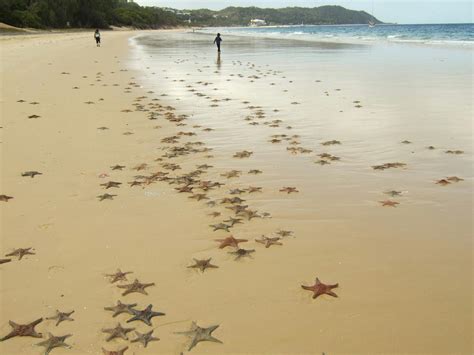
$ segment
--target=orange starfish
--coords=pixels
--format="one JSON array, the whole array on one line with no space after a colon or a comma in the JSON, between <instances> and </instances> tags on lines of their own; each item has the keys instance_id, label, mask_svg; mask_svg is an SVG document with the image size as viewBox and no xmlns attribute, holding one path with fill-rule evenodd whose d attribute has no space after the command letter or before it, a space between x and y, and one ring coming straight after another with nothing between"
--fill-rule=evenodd
<instances>
[{"instance_id":1,"label":"orange starfish","mask_svg":"<svg viewBox=\"0 0 474 355\"><path fill-rule=\"evenodd\" d=\"M224 239L216 239L216 241L220 242L219 249L222 249L228 246L238 248L238 244L242 242L246 242L249 240L243 239L236 239L232 236L230 236Z\"/></svg>"},{"instance_id":2,"label":"orange starfish","mask_svg":"<svg viewBox=\"0 0 474 355\"><path fill-rule=\"evenodd\" d=\"M383 201L379 201L382 205L382 207L386 206L391 207L398 207L396 206L400 203L398 202L389 200L385 200Z\"/></svg>"},{"instance_id":3,"label":"orange starfish","mask_svg":"<svg viewBox=\"0 0 474 355\"><path fill-rule=\"evenodd\" d=\"M329 295L333 297L339 297L331 290L338 287L338 284L329 285L321 283L319 279L317 277L313 286L307 286L301 285L302 288L306 290L312 291L314 293L312 297L314 299L315 299L321 295L325 294Z\"/></svg>"}]
</instances>

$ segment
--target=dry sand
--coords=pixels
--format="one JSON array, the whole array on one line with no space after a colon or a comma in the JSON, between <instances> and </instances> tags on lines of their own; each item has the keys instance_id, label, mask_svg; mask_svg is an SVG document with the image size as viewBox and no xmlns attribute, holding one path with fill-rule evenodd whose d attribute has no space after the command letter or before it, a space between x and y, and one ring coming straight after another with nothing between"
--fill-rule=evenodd
<instances>
[{"instance_id":1,"label":"dry sand","mask_svg":"<svg viewBox=\"0 0 474 355\"><path fill-rule=\"evenodd\" d=\"M233 256L218 248L214 239L229 236L225 231L212 232L208 225L222 221L206 215L213 210L172 189L176 186L159 181L143 188L127 186L139 174L147 175L164 170L157 159L164 153L162 139L182 132L197 132L197 137L180 136L180 142L199 142L201 128L179 127L163 118L163 112L180 114L180 103L149 92L139 80L140 74L127 68L130 33L111 33L104 37L102 48L96 48L91 34L63 34L4 39L1 44L1 171L0 193L15 197L7 203L1 202L1 255L17 248L32 247L36 253L0 266L0 337L10 332L9 319L23 325L41 317L52 317L55 310L74 311L72 322L43 321L36 329L44 334L74 335L66 341L72 349L53 349L53 354L102 354L101 347L112 350L130 346L126 354L178 354L187 350L188 340L175 332L186 331L194 320L201 326L221 325L213 334L224 343L200 342L192 353L325 354L467 354L472 353L472 228L465 215L469 197L460 204L447 198L445 205L424 215L419 205L390 209L372 205L356 206L350 225L335 215L340 208L342 215L351 214L351 205L331 206L331 202L345 195L326 196L321 186L321 215L299 214L299 203L318 203L302 199L310 185L294 183L286 173L278 183L245 174L237 186L262 185L264 193L254 197L247 194L240 196L260 211L270 211L274 218L253 220L232 229L236 237L250 240L241 246L256 250L253 258L235 262ZM122 340L107 341L102 329L126 324L127 315L114 318L104 308L118 302L137 303L140 310L150 304L166 316L153 318L153 329L140 322L127 323L143 333L151 329L160 340L149 344L147 348ZM190 172L196 165L208 163L223 168L203 175L201 179L228 182L219 174L228 170L258 168L240 160L219 158L219 152L204 152L171 160L183 167L172 174ZM127 279L156 284L146 289L150 295L133 294L122 297L121 291L104 276L118 269L134 272ZM41 354L37 339L24 337L0 342L0 354ZM338 298L323 296L315 300L300 285L311 285L316 276L326 283L339 283ZM270 235L280 229L291 230L295 234L282 240L284 245L265 248L253 240L263 234ZM219 267L202 273L188 267L194 258L210 258ZM277 190L284 186L300 187L300 194L283 195ZM99 185L110 180L123 183L119 189L104 189ZM213 199L225 197L229 186L209 192ZM97 196L107 192L118 195L112 200L98 201ZM161 112L157 120L149 120L145 109ZM20 176L31 169L43 173L33 178ZM176 110L158 108L149 104L174 105ZM142 162L149 165L144 171L131 170ZM111 171L114 164L125 165L124 171ZM270 174L278 174L278 166L272 166ZM216 153L217 161L204 157ZM230 211L218 208L227 217Z\"/></svg>"}]
</instances>

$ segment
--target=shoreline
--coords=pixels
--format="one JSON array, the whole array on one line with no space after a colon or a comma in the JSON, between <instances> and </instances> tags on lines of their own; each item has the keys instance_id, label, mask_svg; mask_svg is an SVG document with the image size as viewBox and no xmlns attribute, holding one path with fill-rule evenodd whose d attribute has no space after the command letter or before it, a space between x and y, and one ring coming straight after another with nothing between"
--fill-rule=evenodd
<instances>
[{"instance_id":1,"label":"shoreline","mask_svg":"<svg viewBox=\"0 0 474 355\"><path fill-rule=\"evenodd\" d=\"M348 119L356 121L378 107L369 101L370 94L356 93L346 81L337 82L333 69L325 66L325 73L318 73L331 96L317 101L319 124L315 134L293 117L306 113L308 101L294 109L289 103L302 95L282 96L274 113L265 88L283 86L293 76L283 79L271 74L251 86L245 80L251 73L237 66L245 57L237 43L223 54L224 62L220 69L207 57L208 48L193 47L192 60L185 44L179 52L165 46L157 48L158 54L130 47L129 41L143 31L109 33L101 49L94 48L92 34L43 38L39 41L6 41L3 57L1 95L3 108L1 193L15 197L0 206L3 234L1 252L5 254L18 247L35 247L34 255L0 266L2 302L0 336L9 333L8 319L23 324L37 318L54 316L55 310L74 311L74 321L60 324L45 319L37 328L43 333L74 334L68 341L72 349L54 349L54 354L101 354L101 347L114 351L129 345L128 354L175 354L188 349L188 340L174 332L187 331L194 320L202 327L220 324L214 335L224 343L200 343L193 353L327 353L424 352L429 351L467 353L469 327L464 326L469 317L460 309L469 299L462 275L469 262L469 240L460 229L457 242L442 238L451 231L452 220L464 226L466 212L447 193L462 197L473 178L462 174L466 181L430 197L432 181L426 182L414 159L407 172L385 172L383 184L364 160L356 161L358 145L332 127L323 127L324 117L334 118L335 103L341 101ZM174 189L183 185L159 176L179 177L209 163L214 167L200 168L203 181L219 181L226 186L202 191L213 201L239 195L260 213L269 212L272 218L258 218L236 225L231 234L249 240L243 247L256 250L254 258L238 261L214 240L227 237L230 233L208 227L224 218L208 215L216 210L227 218L229 204L211 208ZM256 116L260 108L270 120L280 118L295 127L288 133L301 135L301 145L322 153L321 142L341 138L343 145L323 149L342 156L342 163L312 173L309 186L306 179L305 157L293 157L284 148L276 153L266 140L284 128L257 127L253 136L239 131L246 114ZM400 181L402 176L420 177L429 186L419 193L411 186L399 209L377 207L381 190ZM152 320L153 328L140 323L127 323L127 314L115 318L103 308L112 306L119 300L166 313ZM103 330L120 323L143 333L152 329L159 340L145 348L123 340L105 341ZM125 295L105 276L119 269L132 272L127 279L156 284L146 289L149 295ZM0 353L38 354L41 339L25 338L0 342ZM340 283L338 298L324 297L314 300L300 285L311 285L317 275L326 283ZM284 246L265 248L254 240L262 234L271 236L280 229L295 232L282 240ZM202 273L190 268L194 259L210 258L219 268ZM226 191L263 185L262 193L231 195ZM151 31L163 41L174 41L181 31ZM245 148L255 152L251 159L234 159L231 155ZM430 212L446 223L439 226L425 226ZM301 189L300 194L281 194L279 188L294 185ZM363 173L356 190L343 181ZM243 172L239 179L221 177L232 168ZM249 87L262 94L243 105ZM38 170L43 174L32 179L20 176L26 170ZM463 148L446 139L439 143L442 148ZM352 100L361 99L368 108L356 111ZM120 188L103 188L109 180L123 183ZM429 293L436 295L417 303L413 297ZM112 201L96 199L103 193L116 194ZM248 169L263 169L263 175L247 175ZM278 72L278 63L269 62L268 72ZM458 163L448 163L449 171L459 173ZM367 210L381 224L372 227ZM412 148L418 153L426 145L424 141ZM410 155L402 147L395 156ZM438 289L449 280L450 290ZM124 166L123 170L110 170L116 164ZM344 88L341 97L335 95L338 87ZM409 288L410 294L393 292ZM425 216L415 212L423 207ZM408 314L412 322L403 324ZM126 186L135 181L140 186Z\"/></svg>"}]
</instances>

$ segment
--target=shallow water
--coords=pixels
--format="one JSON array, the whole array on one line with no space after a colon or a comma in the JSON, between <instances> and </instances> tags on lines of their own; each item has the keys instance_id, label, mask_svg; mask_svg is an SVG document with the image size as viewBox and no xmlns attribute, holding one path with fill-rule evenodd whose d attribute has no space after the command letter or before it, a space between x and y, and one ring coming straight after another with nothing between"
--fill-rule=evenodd
<instances>
[{"instance_id":1,"label":"shallow water","mask_svg":"<svg viewBox=\"0 0 474 355\"><path fill-rule=\"evenodd\" d=\"M318 348L351 353L388 352L469 353L472 306L469 295L472 276L472 80L472 49L385 45L335 44L225 36L222 55L218 58L212 46L213 36L186 33L168 35L153 34L134 38L130 66L142 72L141 81L145 88L168 96L160 98L177 106L179 112L190 115L189 124L214 128L213 132L199 133L199 138L213 148L215 170L208 177L218 179L220 173L229 170L261 169L264 173L256 176L244 175L229 187L264 186L264 193L248 197L253 207L270 213L274 218L237 228L239 233L262 234L275 227L295 229L298 243L278 255L285 270L274 271L269 264L256 267L278 279L280 273L306 276L309 281L317 274L341 284L341 299L331 301L331 314L339 322L318 326ZM302 319L304 311L291 320L292 330L286 340L267 312L255 312L255 325L264 324L280 341L271 348L276 351L309 351L314 340L308 331L318 318ZM298 142L312 153L292 155L287 149L289 142L269 144L273 134L299 135ZM379 201L390 198L382 192L393 189L402 191L402 197L392 198L401 204L396 208L381 207ZM323 166L314 163L324 151L340 157L340 161ZM389 162L404 162L406 168L375 171L371 166ZM465 180L445 187L435 184L436 180L455 175ZM258 351L268 342L253 339L239 350ZM232 159L234 153L245 149L255 152L250 159ZM277 192L283 186L296 186L301 192L287 196ZM321 142L338 139L342 145L322 146ZM272 299L268 309L281 308L280 300ZM445 154L449 149L465 151L460 155ZM272 120L282 120L278 127L269 127ZM288 322L289 318L280 314L277 322ZM260 125L248 125L247 115ZM260 108L264 117L254 118ZM444 284L451 284L449 291L444 289Z\"/></svg>"}]
</instances>

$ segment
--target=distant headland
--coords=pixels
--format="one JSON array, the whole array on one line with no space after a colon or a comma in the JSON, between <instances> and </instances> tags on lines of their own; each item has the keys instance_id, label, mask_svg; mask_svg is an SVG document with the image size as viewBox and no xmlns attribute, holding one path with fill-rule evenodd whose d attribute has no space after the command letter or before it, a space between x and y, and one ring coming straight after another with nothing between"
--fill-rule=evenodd
<instances>
[{"instance_id":1,"label":"distant headland","mask_svg":"<svg viewBox=\"0 0 474 355\"><path fill-rule=\"evenodd\" d=\"M65 7L54 6L48 0L36 0L38 1L0 2L0 21L11 26L46 29L61 28L107 28L111 26L130 27L144 29L151 29L188 26L199 27L227 26L296 25L322 25L383 23L367 12L350 10L340 6L323 6L311 8L291 7L277 9L252 7L230 7L217 11L205 9L191 10L180 10L171 8L147 7L125 0L96 0L92 2L87 2L87 7L84 0L76 1Z\"/></svg>"}]
</instances>

